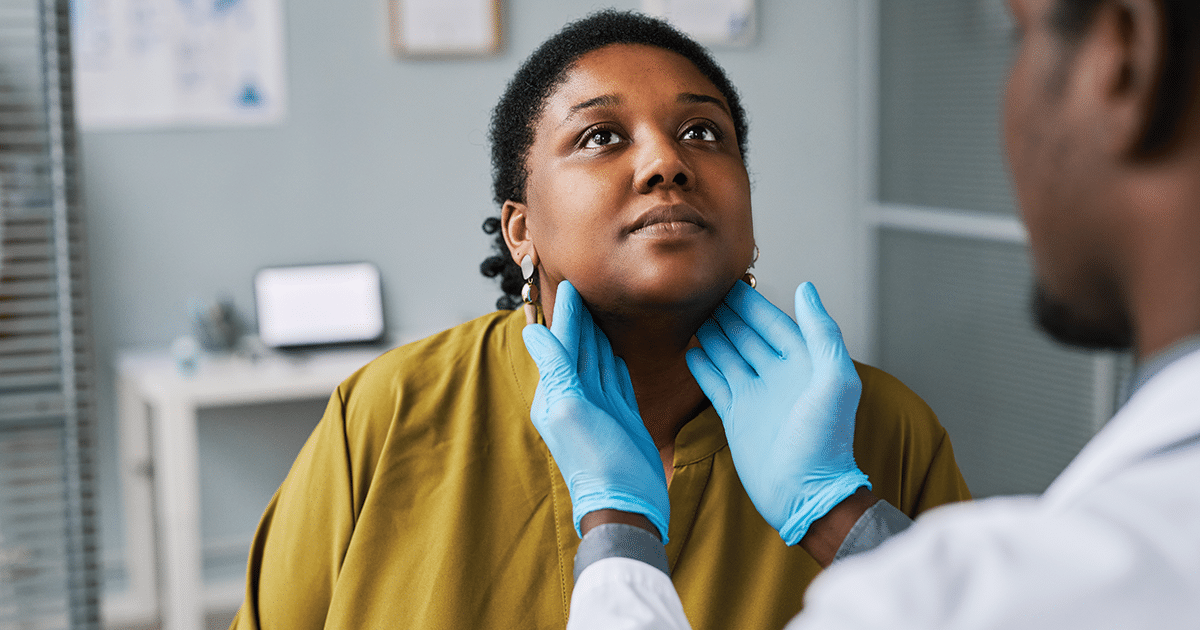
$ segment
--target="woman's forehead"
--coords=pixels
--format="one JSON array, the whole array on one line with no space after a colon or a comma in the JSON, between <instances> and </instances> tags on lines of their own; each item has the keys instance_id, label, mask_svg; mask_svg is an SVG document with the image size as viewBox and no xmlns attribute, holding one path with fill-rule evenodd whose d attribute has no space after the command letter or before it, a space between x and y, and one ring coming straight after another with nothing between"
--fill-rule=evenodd
<instances>
[{"instance_id":1,"label":"woman's forehead","mask_svg":"<svg viewBox=\"0 0 1200 630\"><path fill-rule=\"evenodd\" d=\"M568 69L564 79L548 97L544 111L556 110L560 114L569 114L571 109L593 104L618 105L628 99L650 95L662 95L672 99L681 94L695 94L708 96L718 100L727 112L728 107L723 94L691 61L679 53L643 44L612 44L581 55Z\"/></svg>"}]
</instances>

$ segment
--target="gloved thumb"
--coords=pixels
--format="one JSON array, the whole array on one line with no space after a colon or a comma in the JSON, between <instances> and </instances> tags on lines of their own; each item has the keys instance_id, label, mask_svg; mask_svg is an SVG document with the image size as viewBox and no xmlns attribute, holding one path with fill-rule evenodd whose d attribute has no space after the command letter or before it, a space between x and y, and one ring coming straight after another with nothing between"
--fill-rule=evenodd
<instances>
[{"instance_id":1,"label":"gloved thumb","mask_svg":"<svg viewBox=\"0 0 1200 630\"><path fill-rule=\"evenodd\" d=\"M527 350L539 369L539 383L550 390L561 390L575 384L578 380L573 361L559 340L545 326L538 324L524 326L522 334Z\"/></svg>"},{"instance_id":2,"label":"gloved thumb","mask_svg":"<svg viewBox=\"0 0 1200 630\"><path fill-rule=\"evenodd\" d=\"M800 329L806 347L815 365L823 361L848 359L848 354L846 350L839 326L827 313L812 282L804 282L797 287L794 300L797 325Z\"/></svg>"}]
</instances>

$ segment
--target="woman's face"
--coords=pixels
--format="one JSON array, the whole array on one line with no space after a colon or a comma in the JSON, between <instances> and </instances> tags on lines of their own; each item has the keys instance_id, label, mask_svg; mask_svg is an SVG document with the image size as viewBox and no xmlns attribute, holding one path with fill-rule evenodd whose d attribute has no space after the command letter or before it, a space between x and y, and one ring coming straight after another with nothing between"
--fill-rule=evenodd
<instances>
[{"instance_id":1,"label":"woman's face","mask_svg":"<svg viewBox=\"0 0 1200 630\"><path fill-rule=\"evenodd\" d=\"M718 89L685 57L656 47L621 44L597 49L579 58L567 78L547 100L527 160L526 230L539 258L541 286L551 287L568 278L592 308L617 313L650 308L696 306L711 309L751 263L753 243L749 178L741 157L728 105Z\"/></svg>"}]
</instances>

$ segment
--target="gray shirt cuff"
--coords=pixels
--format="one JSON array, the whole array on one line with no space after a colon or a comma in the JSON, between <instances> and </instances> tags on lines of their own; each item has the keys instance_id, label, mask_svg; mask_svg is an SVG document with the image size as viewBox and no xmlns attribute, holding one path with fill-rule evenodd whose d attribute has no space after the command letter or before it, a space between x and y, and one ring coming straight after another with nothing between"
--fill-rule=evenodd
<instances>
[{"instance_id":1,"label":"gray shirt cuff","mask_svg":"<svg viewBox=\"0 0 1200 630\"><path fill-rule=\"evenodd\" d=\"M644 562L662 571L669 576L669 569L664 545L658 536L637 526L618 523L606 523L593 528L583 537L574 559L574 577L577 582L580 575L587 566L602 559L613 557L622 557Z\"/></svg>"},{"instance_id":2,"label":"gray shirt cuff","mask_svg":"<svg viewBox=\"0 0 1200 630\"><path fill-rule=\"evenodd\" d=\"M845 538L834 556L834 563L847 557L873 549L889 538L907 529L913 522L908 516L884 500L879 500L860 517Z\"/></svg>"}]
</instances>

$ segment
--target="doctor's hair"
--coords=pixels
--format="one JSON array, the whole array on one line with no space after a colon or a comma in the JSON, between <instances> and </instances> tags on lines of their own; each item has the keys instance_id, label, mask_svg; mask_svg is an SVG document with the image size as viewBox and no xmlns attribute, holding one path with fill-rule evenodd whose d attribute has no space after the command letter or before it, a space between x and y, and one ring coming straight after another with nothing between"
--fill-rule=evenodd
<instances>
[{"instance_id":1,"label":"doctor's hair","mask_svg":"<svg viewBox=\"0 0 1200 630\"><path fill-rule=\"evenodd\" d=\"M738 93L724 72L703 46L664 21L637 13L608 9L593 14L571 23L544 42L526 59L513 76L492 113L489 135L491 150L494 201L501 207L506 201L524 203L528 173L526 163L546 101L566 79L579 58L592 51L614 44L641 44L677 53L690 61L720 92L728 104L740 153L745 162L748 123ZM496 235L493 244L495 253L480 264L481 273L488 278L499 277L503 294L496 302L497 309L513 309L519 305L523 278L518 264L512 260L503 237L503 227L498 215L484 220L483 232Z\"/></svg>"},{"instance_id":2,"label":"doctor's hair","mask_svg":"<svg viewBox=\"0 0 1200 630\"><path fill-rule=\"evenodd\" d=\"M1200 69L1200 3L1195 0L1160 0L1164 33L1163 67L1150 120L1139 142L1139 148L1144 155L1152 155L1168 148L1176 137L1185 116L1195 98L1193 94ZM1058 0L1051 16L1052 24L1070 45L1078 43L1086 34L1104 0Z\"/></svg>"}]
</instances>

